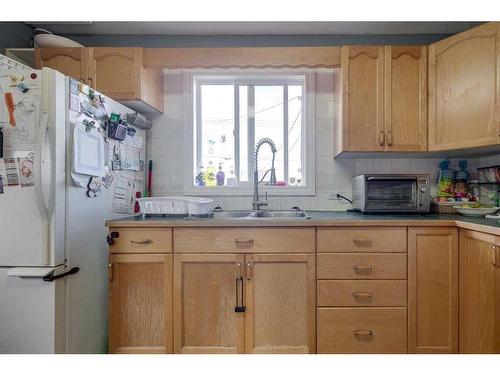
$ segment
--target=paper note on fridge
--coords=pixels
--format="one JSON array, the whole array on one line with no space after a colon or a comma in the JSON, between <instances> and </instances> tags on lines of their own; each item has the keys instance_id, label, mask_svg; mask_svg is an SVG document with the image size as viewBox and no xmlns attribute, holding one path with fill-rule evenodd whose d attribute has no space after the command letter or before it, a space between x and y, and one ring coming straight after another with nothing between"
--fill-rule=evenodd
<instances>
[{"instance_id":1,"label":"paper note on fridge","mask_svg":"<svg viewBox=\"0 0 500 375\"><path fill-rule=\"evenodd\" d=\"M127 144L120 144L120 152L121 170L129 170L140 171L140 149L126 145Z\"/></svg>"},{"instance_id":2,"label":"paper note on fridge","mask_svg":"<svg viewBox=\"0 0 500 375\"><path fill-rule=\"evenodd\" d=\"M108 155L105 155L104 139L96 128L91 128L88 132L82 122L76 122L74 129L74 170L76 173L101 177L105 175L105 159Z\"/></svg>"}]
</instances>

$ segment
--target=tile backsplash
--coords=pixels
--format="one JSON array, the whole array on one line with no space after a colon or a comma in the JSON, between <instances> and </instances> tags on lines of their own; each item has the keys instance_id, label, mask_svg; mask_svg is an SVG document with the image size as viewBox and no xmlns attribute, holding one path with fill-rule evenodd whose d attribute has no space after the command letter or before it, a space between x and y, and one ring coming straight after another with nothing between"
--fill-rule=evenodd
<instances>
[{"instance_id":1,"label":"tile backsplash","mask_svg":"<svg viewBox=\"0 0 500 375\"><path fill-rule=\"evenodd\" d=\"M437 179L438 163L443 159L427 158L372 158L334 159L333 128L335 121L339 121L340 102L339 89L339 69L316 69L316 121L315 125L316 192L315 196L269 196L269 209L286 209L296 205L304 209L315 210L345 210L351 207L347 202L329 199L332 192L341 193L348 197L352 196L352 177L357 174L368 173L429 173L433 182ZM154 178L152 188L153 196L176 195L183 194L184 172L184 135L183 125L190 123L184 120L183 69L165 70L165 114L154 121L152 129L148 131L147 146L148 158L154 161ZM251 197L212 197L215 204L219 204L226 209L247 209L251 207ZM500 156L469 159L469 171L475 174L476 167L500 163ZM457 160L452 160L452 169L458 168Z\"/></svg>"}]
</instances>

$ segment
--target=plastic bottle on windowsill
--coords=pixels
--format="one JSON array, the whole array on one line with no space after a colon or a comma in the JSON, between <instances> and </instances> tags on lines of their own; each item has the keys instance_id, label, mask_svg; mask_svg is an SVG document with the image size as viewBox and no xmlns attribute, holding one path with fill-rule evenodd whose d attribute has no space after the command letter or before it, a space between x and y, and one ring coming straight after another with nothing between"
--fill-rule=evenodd
<instances>
[{"instance_id":1,"label":"plastic bottle on windowsill","mask_svg":"<svg viewBox=\"0 0 500 375\"><path fill-rule=\"evenodd\" d=\"M227 178L227 185L230 186L236 186L236 177L233 166L232 168L231 166L230 170L229 175Z\"/></svg>"},{"instance_id":2,"label":"plastic bottle on windowsill","mask_svg":"<svg viewBox=\"0 0 500 375\"><path fill-rule=\"evenodd\" d=\"M212 187L216 186L215 167L214 169L213 162L211 161L209 161L208 166L206 172L206 179L205 177L206 186Z\"/></svg>"},{"instance_id":3,"label":"plastic bottle on windowsill","mask_svg":"<svg viewBox=\"0 0 500 375\"><path fill-rule=\"evenodd\" d=\"M204 169L202 164L201 163L198 167L198 172L196 178L196 185L199 186L205 186L205 174Z\"/></svg>"},{"instance_id":4,"label":"plastic bottle on windowsill","mask_svg":"<svg viewBox=\"0 0 500 375\"><path fill-rule=\"evenodd\" d=\"M223 186L225 181L225 174L223 170L222 169L222 163L219 163L219 170L216 175L217 185L219 186Z\"/></svg>"}]
</instances>

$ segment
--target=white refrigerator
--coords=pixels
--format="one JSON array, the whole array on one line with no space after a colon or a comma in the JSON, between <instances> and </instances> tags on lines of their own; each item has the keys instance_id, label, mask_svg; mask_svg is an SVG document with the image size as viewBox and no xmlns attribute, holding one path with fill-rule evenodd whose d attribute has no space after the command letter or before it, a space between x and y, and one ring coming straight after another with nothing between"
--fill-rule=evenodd
<instances>
[{"instance_id":1,"label":"white refrigerator","mask_svg":"<svg viewBox=\"0 0 500 375\"><path fill-rule=\"evenodd\" d=\"M80 99L88 96L88 88L79 86L77 95L74 91L76 82L51 69L35 70L3 70L0 64L0 124L4 134L3 156L0 160L0 281L0 353L102 353L107 351L107 270L108 261L105 220L126 216L134 202L130 201L126 209L116 204L115 199L118 176L113 171L114 180L96 196L87 196L86 186L80 182L91 177L75 173L75 127L88 117L80 109ZM107 112L119 113L122 117L134 111L101 95ZM145 152L145 131L137 129L132 142L143 164ZM142 168L122 173L137 182L137 191L142 190ZM106 170L111 170L109 147L116 148L120 146L118 141L108 141L104 150ZM78 272L50 281L55 276L60 276L71 270L75 271L79 268ZM94 154L85 156L95 161ZM17 165L17 177L13 171Z\"/></svg>"}]
</instances>

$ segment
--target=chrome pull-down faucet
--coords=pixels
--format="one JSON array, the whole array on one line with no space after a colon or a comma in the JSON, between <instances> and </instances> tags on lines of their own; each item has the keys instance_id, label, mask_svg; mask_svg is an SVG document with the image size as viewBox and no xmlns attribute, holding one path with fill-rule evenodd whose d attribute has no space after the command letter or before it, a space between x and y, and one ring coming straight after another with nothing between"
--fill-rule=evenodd
<instances>
[{"instance_id":1,"label":"chrome pull-down faucet","mask_svg":"<svg viewBox=\"0 0 500 375\"><path fill-rule=\"evenodd\" d=\"M267 144L270 146L272 153L272 164L270 170L266 171L262 179L265 177L268 172L270 172L270 177L269 184L275 187L276 183L276 174L274 164L277 150L275 144L271 139L267 138L263 138L257 142L255 150L255 158L254 162L255 166L253 179L254 185L254 191L252 205L253 210L257 210L268 205L266 192L266 200L262 202L259 198L259 187L258 164L258 156L260 148L265 144Z\"/></svg>"}]
</instances>

